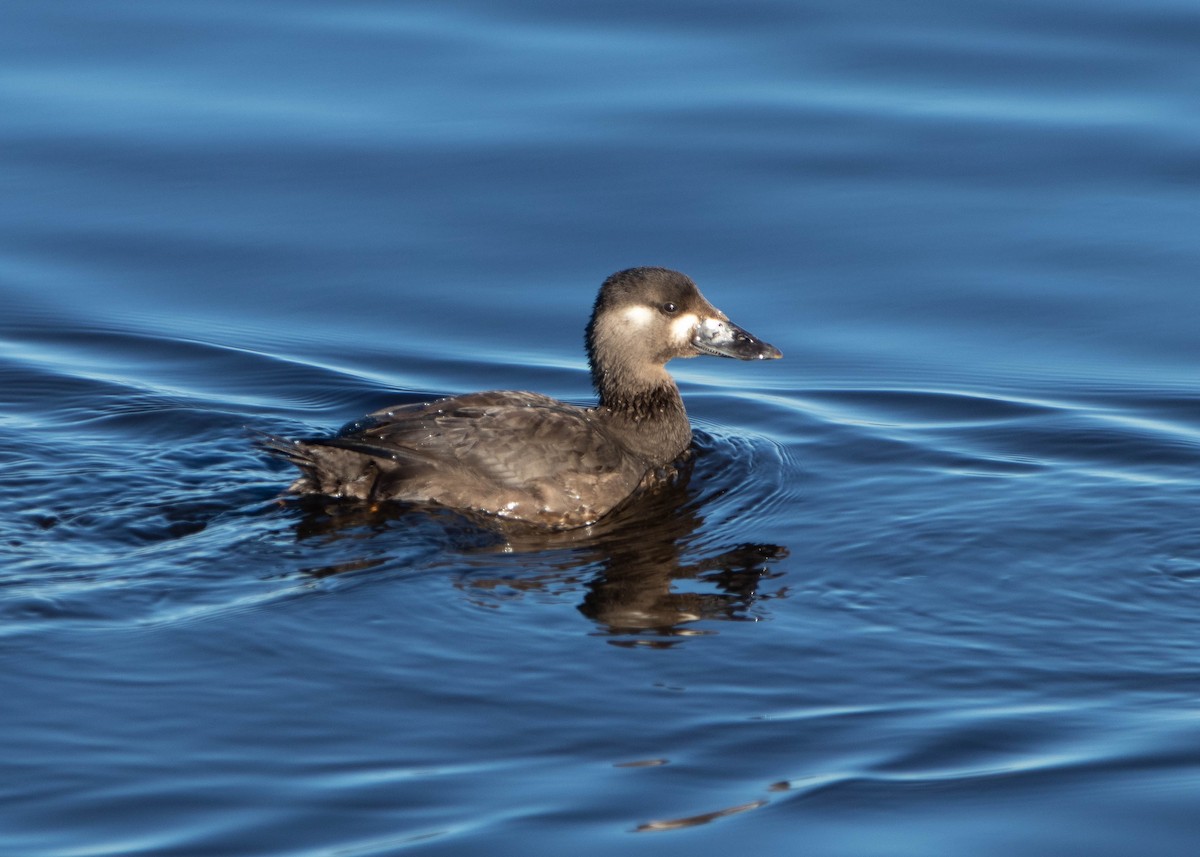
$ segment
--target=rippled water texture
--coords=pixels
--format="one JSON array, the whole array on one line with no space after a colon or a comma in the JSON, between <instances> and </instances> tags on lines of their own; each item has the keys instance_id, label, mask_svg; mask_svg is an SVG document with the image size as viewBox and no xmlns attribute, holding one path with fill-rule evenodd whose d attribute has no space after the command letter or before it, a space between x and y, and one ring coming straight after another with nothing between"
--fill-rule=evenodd
<instances>
[{"instance_id":1,"label":"rippled water texture","mask_svg":"<svg viewBox=\"0 0 1200 857\"><path fill-rule=\"evenodd\" d=\"M7 0L0 40L0 853L17 855L770 854L855 855L1192 855L1200 829L1200 397L1197 386L1200 249L1200 9L1185 2L628 3L110 2ZM492 528L450 513L280 499L292 474L254 448L255 433L321 433L385 405L480 389L517 388L588 402L581 333L597 287L609 272L640 263L681 268L738 323L783 349L785 360L753 365L708 359L672 363L697 432L689 477L588 530L550 535Z\"/></svg>"}]
</instances>

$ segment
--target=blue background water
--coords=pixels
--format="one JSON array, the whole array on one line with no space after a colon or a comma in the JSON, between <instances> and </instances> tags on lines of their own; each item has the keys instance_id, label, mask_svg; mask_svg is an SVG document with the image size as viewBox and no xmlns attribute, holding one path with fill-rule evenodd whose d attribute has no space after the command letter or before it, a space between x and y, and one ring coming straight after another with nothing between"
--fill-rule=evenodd
<instances>
[{"instance_id":1,"label":"blue background water","mask_svg":"<svg viewBox=\"0 0 1200 857\"><path fill-rule=\"evenodd\" d=\"M0 851L16 855L730 854L931 855L1194 854L1200 792L1200 401L1196 387L1200 197L1200 7L1183 0L839 2L299 2L6 0L0 47ZM387 404L482 388L524 388L587 401L581 329L600 279L635 263L682 268L734 319L784 350L785 361L755 366L706 359L675 364L701 450L688 488L591 534L508 545L450 516L315 514L276 501L288 469L257 454L246 430L315 433Z\"/></svg>"}]
</instances>

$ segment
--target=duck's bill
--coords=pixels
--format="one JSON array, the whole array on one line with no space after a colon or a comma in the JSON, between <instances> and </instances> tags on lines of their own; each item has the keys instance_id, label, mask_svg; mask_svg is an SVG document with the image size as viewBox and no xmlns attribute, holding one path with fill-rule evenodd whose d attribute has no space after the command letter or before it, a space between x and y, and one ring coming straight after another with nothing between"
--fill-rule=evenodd
<instances>
[{"instance_id":1,"label":"duck's bill","mask_svg":"<svg viewBox=\"0 0 1200 857\"><path fill-rule=\"evenodd\" d=\"M696 327L691 340L694 347L703 354L747 360L777 359L782 357L781 350L755 337L743 329L726 320L707 318Z\"/></svg>"}]
</instances>

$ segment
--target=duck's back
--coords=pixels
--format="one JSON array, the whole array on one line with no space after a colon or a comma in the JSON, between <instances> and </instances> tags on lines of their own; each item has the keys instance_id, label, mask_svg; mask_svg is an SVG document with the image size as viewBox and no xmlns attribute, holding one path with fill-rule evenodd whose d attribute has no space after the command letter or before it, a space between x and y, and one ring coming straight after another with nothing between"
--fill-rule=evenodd
<instances>
[{"instance_id":1,"label":"duck's back","mask_svg":"<svg viewBox=\"0 0 1200 857\"><path fill-rule=\"evenodd\" d=\"M428 502L559 527L581 526L596 520L634 492L653 464L627 450L601 413L572 406L539 394L496 390L378 411L350 425L331 438L307 439L288 444L287 453L304 473L293 490L362 499Z\"/></svg>"}]
</instances>

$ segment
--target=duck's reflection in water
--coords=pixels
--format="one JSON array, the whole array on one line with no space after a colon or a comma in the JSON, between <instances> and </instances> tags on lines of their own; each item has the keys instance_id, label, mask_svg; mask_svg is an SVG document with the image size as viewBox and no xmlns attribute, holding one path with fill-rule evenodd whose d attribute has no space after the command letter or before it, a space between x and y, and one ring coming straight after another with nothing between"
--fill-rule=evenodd
<instances>
[{"instance_id":1,"label":"duck's reflection in water","mask_svg":"<svg viewBox=\"0 0 1200 857\"><path fill-rule=\"evenodd\" d=\"M583 588L584 596L577 608L618 645L671 645L681 637L713 632L692 627L698 620L756 620L764 617L763 603L787 595L786 587L764 592L765 583L781 575L769 566L788 555L784 546L736 541L736 523L724 522L719 533L702 531L704 498L689 488L690 467L684 467L677 478L636 499L592 526L560 532L465 518L455 512L387 504L372 509L360 504L306 503L297 530L297 538L369 539L378 546L374 537L402 524L414 548L452 550L469 560L470 570L455 584L466 593L482 596L499 591L523 593ZM391 563L396 555L364 557L306 570L311 576L322 577Z\"/></svg>"},{"instance_id":2,"label":"duck's reflection in water","mask_svg":"<svg viewBox=\"0 0 1200 857\"><path fill-rule=\"evenodd\" d=\"M649 633L666 637L702 633L687 627L690 623L707 619L745 620L755 618L751 608L758 602L787 594L782 590L772 593L762 593L763 582L775 576L768 568L768 563L787 554L779 545L743 544L695 562L682 562L679 556L614 556L605 561L604 570L591 581L579 610L614 635L644 634Z\"/></svg>"}]
</instances>

